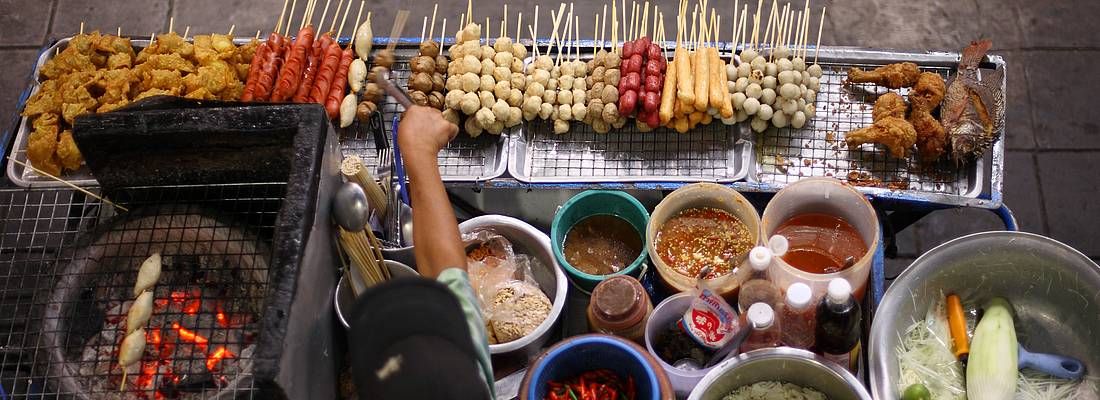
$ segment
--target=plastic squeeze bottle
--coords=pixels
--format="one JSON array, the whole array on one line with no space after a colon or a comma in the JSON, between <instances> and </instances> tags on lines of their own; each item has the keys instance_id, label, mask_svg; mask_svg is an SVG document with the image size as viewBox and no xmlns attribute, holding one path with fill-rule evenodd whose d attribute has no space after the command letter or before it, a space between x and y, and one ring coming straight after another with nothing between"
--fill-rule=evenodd
<instances>
[{"instance_id":1,"label":"plastic squeeze bottle","mask_svg":"<svg viewBox=\"0 0 1100 400\"><path fill-rule=\"evenodd\" d=\"M839 277L830 281L828 285L827 294L817 308L815 339L816 348L826 358L852 371L856 370L855 362L858 358L860 347L861 325L861 308L852 296L852 289L850 283L846 280Z\"/></svg>"},{"instance_id":2,"label":"plastic squeeze bottle","mask_svg":"<svg viewBox=\"0 0 1100 400\"><path fill-rule=\"evenodd\" d=\"M779 327L775 320L775 315L772 307L764 303L755 303L750 306L747 313L747 319L751 330L746 339L742 344L740 349L742 353L763 348L778 347L780 339L780 332Z\"/></svg>"},{"instance_id":3,"label":"plastic squeeze bottle","mask_svg":"<svg viewBox=\"0 0 1100 400\"><path fill-rule=\"evenodd\" d=\"M779 313L779 318L781 329L781 341L785 346L803 349L809 349L813 347L815 339L815 308L812 303L812 289L804 283L797 282L790 285L787 290L784 303Z\"/></svg>"},{"instance_id":4,"label":"plastic squeeze bottle","mask_svg":"<svg viewBox=\"0 0 1100 400\"><path fill-rule=\"evenodd\" d=\"M749 278L741 285L738 297L738 305L740 313L745 313L750 306L756 303L765 303L775 309L781 300L781 295L776 285L769 280L768 269L773 260L772 250L763 246L757 246L750 251L748 259L751 268Z\"/></svg>"}]
</instances>

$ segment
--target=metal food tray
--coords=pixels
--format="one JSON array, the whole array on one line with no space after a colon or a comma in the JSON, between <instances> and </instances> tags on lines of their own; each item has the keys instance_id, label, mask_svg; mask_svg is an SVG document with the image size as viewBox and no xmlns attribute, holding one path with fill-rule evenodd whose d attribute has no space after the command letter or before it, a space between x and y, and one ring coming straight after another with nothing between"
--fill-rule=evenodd
<instances>
[{"instance_id":1,"label":"metal food tray","mask_svg":"<svg viewBox=\"0 0 1100 400\"><path fill-rule=\"evenodd\" d=\"M22 187L68 187L65 184L39 174L28 168L9 162L6 169L8 178L16 185ZM30 118L20 116L15 138L10 156L12 159L32 165L27 158L26 151L28 137L33 129ZM27 101L37 92L41 83L39 79L41 68L58 52L66 47L72 37L67 37L58 40L40 53L32 75L33 82L27 97ZM83 165L78 170L65 173L60 177L73 184L83 187L97 185L96 181L87 165ZM137 52L149 45L150 39L131 39L131 43ZM250 42L253 38L243 38L239 37L234 39L234 43L239 46ZM24 104L20 104L18 111L22 112Z\"/></svg>"},{"instance_id":2,"label":"metal food tray","mask_svg":"<svg viewBox=\"0 0 1100 400\"><path fill-rule=\"evenodd\" d=\"M716 120L710 125L698 127L684 135L665 127L649 132L639 132L634 121L630 119L622 129L615 129L605 134L595 132L590 125L573 122L569 132L559 135L552 133L552 121L537 120L526 123L527 128L523 135L514 135L508 170L512 177L526 183L611 183L634 182L708 182L729 183L744 179L748 171L749 150L747 126L727 126ZM592 50L592 41L581 41L582 49ZM588 52L581 55L581 60L590 60L595 54ZM529 56L524 63L526 68L534 59Z\"/></svg>"},{"instance_id":3,"label":"metal food tray","mask_svg":"<svg viewBox=\"0 0 1100 400\"><path fill-rule=\"evenodd\" d=\"M890 63L907 61L917 63L922 70L938 73L948 80L954 75L959 58L959 54L941 52L911 53L867 50L851 48L823 47L820 51L820 63L824 72L818 97L816 115L803 129L783 128L770 128L762 134L753 134L753 171L747 176L746 190L776 191L807 176L832 176L852 183L865 193L880 198L903 201L989 208L1000 207L1004 151L1003 140L998 140L988 153L988 160L979 159L956 165L955 160L942 159L934 164L926 165L920 162L917 153L903 159L892 158L883 146L868 144L849 149L844 143L845 133L871 124L873 103L877 96L891 90L871 84L844 84L849 67L872 68ZM984 72L1005 67L1003 59L998 56L990 56L982 66ZM990 194L982 195L988 173L990 181ZM903 96L908 95L908 89L895 90ZM1000 88L1006 88L1003 80Z\"/></svg>"},{"instance_id":4,"label":"metal food tray","mask_svg":"<svg viewBox=\"0 0 1100 400\"><path fill-rule=\"evenodd\" d=\"M475 182L488 180L500 177L506 172L507 164L509 135L519 131L519 127L515 127L501 135L483 134L474 138L462 132L440 152L438 157L441 176L445 182ZM380 149L366 123L357 122L347 128L339 128L341 149L344 155L358 155L369 169L378 173L385 169L379 166ZM410 75L409 61L420 53L418 49L419 38L415 43L403 38L400 45L395 51L395 61L392 67L391 77L400 87L405 88ZM385 148L392 138L392 120L404 112L404 107L397 103L395 99L387 95L378 106L383 115L382 127L386 133L386 142L381 147ZM386 45L385 39L376 39L374 49L375 53Z\"/></svg>"}]
</instances>

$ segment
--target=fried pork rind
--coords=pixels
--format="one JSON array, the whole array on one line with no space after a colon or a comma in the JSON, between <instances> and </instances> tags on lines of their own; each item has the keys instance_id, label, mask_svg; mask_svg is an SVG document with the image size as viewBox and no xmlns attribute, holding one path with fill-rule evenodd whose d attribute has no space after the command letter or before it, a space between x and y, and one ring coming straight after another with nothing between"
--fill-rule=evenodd
<instances>
[{"instance_id":1,"label":"fried pork rind","mask_svg":"<svg viewBox=\"0 0 1100 400\"><path fill-rule=\"evenodd\" d=\"M150 56L148 60L144 63L140 64L139 68L170 70L177 70L181 72L191 73L195 71L195 66L189 61L177 54L158 54Z\"/></svg>"},{"instance_id":2,"label":"fried pork rind","mask_svg":"<svg viewBox=\"0 0 1100 400\"><path fill-rule=\"evenodd\" d=\"M59 89L60 85L59 81L55 80L48 80L40 85L37 91L28 101L21 115L32 118L36 116L49 113L56 114L60 114L63 102L61 93Z\"/></svg>"},{"instance_id":3,"label":"fried pork rind","mask_svg":"<svg viewBox=\"0 0 1100 400\"><path fill-rule=\"evenodd\" d=\"M77 72L92 71L96 70L96 65L92 63L91 59L88 55L79 53L74 47L69 47L45 63L41 70L41 75L47 79L56 79L70 73Z\"/></svg>"},{"instance_id":4,"label":"fried pork rind","mask_svg":"<svg viewBox=\"0 0 1100 400\"><path fill-rule=\"evenodd\" d=\"M178 87L173 90L168 90L153 88L139 94L135 96L134 101L137 101L148 97L164 95L173 96L177 96L180 92Z\"/></svg>"},{"instance_id":5,"label":"fried pork rind","mask_svg":"<svg viewBox=\"0 0 1100 400\"><path fill-rule=\"evenodd\" d=\"M60 134L57 145L56 152L57 157L63 167L67 169L74 170L79 169L84 160L73 138L72 130L65 130Z\"/></svg>"},{"instance_id":6,"label":"fried pork rind","mask_svg":"<svg viewBox=\"0 0 1100 400\"><path fill-rule=\"evenodd\" d=\"M107 62L107 70L114 70L122 68L131 68L133 65L133 63L131 55L123 53L117 53L109 56Z\"/></svg>"},{"instance_id":7,"label":"fried pork rind","mask_svg":"<svg viewBox=\"0 0 1100 400\"><path fill-rule=\"evenodd\" d=\"M154 88L158 89L171 90L174 88L178 88L184 85L181 72L178 70L171 70L156 69L152 70L145 70L142 74L142 78L139 87L139 91L147 91Z\"/></svg>"},{"instance_id":8,"label":"fried pork rind","mask_svg":"<svg viewBox=\"0 0 1100 400\"><path fill-rule=\"evenodd\" d=\"M34 167L56 176L60 174L61 170L60 164L55 155L58 143L59 122L57 114L47 113L49 114L43 114L36 119L33 125L33 130L28 137L27 150L27 158Z\"/></svg>"}]
</instances>

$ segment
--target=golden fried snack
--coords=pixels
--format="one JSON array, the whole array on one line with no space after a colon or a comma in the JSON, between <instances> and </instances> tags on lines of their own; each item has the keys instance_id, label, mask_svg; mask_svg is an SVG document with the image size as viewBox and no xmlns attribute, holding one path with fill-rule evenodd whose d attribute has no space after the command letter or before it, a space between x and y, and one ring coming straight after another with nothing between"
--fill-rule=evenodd
<instances>
[{"instance_id":1,"label":"golden fried snack","mask_svg":"<svg viewBox=\"0 0 1100 400\"><path fill-rule=\"evenodd\" d=\"M879 96L874 105L872 112L872 119L876 122L886 117L890 117L905 118L906 112L908 107L904 99L898 94L894 92L888 92Z\"/></svg>"},{"instance_id":2,"label":"golden fried snack","mask_svg":"<svg viewBox=\"0 0 1100 400\"><path fill-rule=\"evenodd\" d=\"M178 70L168 70L157 69L153 70L147 70L142 73L142 79L139 85L139 91L146 91L154 88L159 89L170 90L173 88L177 88L183 85L182 73Z\"/></svg>"},{"instance_id":3,"label":"golden fried snack","mask_svg":"<svg viewBox=\"0 0 1100 400\"><path fill-rule=\"evenodd\" d=\"M946 139L946 133L942 124L927 111L914 109L909 116L908 120L915 128L917 135L917 140L916 145L921 159L926 162L936 161L945 151Z\"/></svg>"},{"instance_id":4,"label":"golden fried snack","mask_svg":"<svg viewBox=\"0 0 1100 400\"><path fill-rule=\"evenodd\" d=\"M63 167L67 169L74 170L79 169L84 160L73 138L72 130L65 130L60 134L57 145L56 152L57 157Z\"/></svg>"},{"instance_id":5,"label":"golden fried snack","mask_svg":"<svg viewBox=\"0 0 1100 400\"><path fill-rule=\"evenodd\" d=\"M47 80L40 85L37 92L28 100L22 112L22 116L33 117L49 113L56 114L60 114L63 102L60 90L60 83L56 80Z\"/></svg>"},{"instance_id":6,"label":"golden fried snack","mask_svg":"<svg viewBox=\"0 0 1100 400\"><path fill-rule=\"evenodd\" d=\"M845 141L849 147L855 147L867 143L878 143L886 146L893 157L904 158L917 139L917 134L913 125L904 119L896 117L886 117L869 126L846 133Z\"/></svg>"},{"instance_id":7,"label":"golden fried snack","mask_svg":"<svg viewBox=\"0 0 1100 400\"><path fill-rule=\"evenodd\" d=\"M95 42L93 46L94 50L104 53L108 55L124 54L132 58L135 54L130 39L112 35L105 35L99 37Z\"/></svg>"},{"instance_id":8,"label":"golden fried snack","mask_svg":"<svg viewBox=\"0 0 1100 400\"><path fill-rule=\"evenodd\" d=\"M107 104L123 102L128 102L128 97L131 91L132 84L140 81L131 69L121 68L106 71L102 76L95 84L99 91L103 93L97 100L100 104Z\"/></svg>"},{"instance_id":9,"label":"golden fried snack","mask_svg":"<svg viewBox=\"0 0 1100 400\"><path fill-rule=\"evenodd\" d=\"M916 64L909 62L903 62L882 66L870 71L864 71L858 68L851 68L848 72L848 81L852 83L873 83L882 86L894 89L913 86L917 82L920 72Z\"/></svg>"},{"instance_id":10,"label":"golden fried snack","mask_svg":"<svg viewBox=\"0 0 1100 400\"><path fill-rule=\"evenodd\" d=\"M173 96L179 95L180 91L178 87L172 90L157 89L157 88L150 89L139 94L132 101L137 101L148 97L164 95Z\"/></svg>"},{"instance_id":11,"label":"golden fried snack","mask_svg":"<svg viewBox=\"0 0 1100 400\"><path fill-rule=\"evenodd\" d=\"M944 98L946 87L945 81L940 75L930 72L924 72L919 75L918 80L909 93L908 97L913 109L931 113L941 103Z\"/></svg>"},{"instance_id":12,"label":"golden fried snack","mask_svg":"<svg viewBox=\"0 0 1100 400\"><path fill-rule=\"evenodd\" d=\"M179 55L174 53L172 54L158 54L150 56L146 62L140 65L144 68L149 69L176 70L188 73L195 72L195 65L190 62Z\"/></svg>"},{"instance_id":13,"label":"golden fried snack","mask_svg":"<svg viewBox=\"0 0 1100 400\"><path fill-rule=\"evenodd\" d=\"M68 47L59 54L45 63L42 68L41 75L48 79L55 79L74 72L93 71L97 68L93 63L89 55L79 53L75 47Z\"/></svg>"},{"instance_id":14,"label":"golden fried snack","mask_svg":"<svg viewBox=\"0 0 1100 400\"><path fill-rule=\"evenodd\" d=\"M33 130L28 137L27 148L27 158L33 166L55 176L59 175L61 171L60 164L55 156L58 142L59 120L57 115L51 113L39 116L33 123Z\"/></svg>"},{"instance_id":15,"label":"golden fried snack","mask_svg":"<svg viewBox=\"0 0 1100 400\"><path fill-rule=\"evenodd\" d=\"M109 56L107 62L107 66L106 66L108 70L114 70L124 68L131 68L133 65L132 56L124 53L117 53Z\"/></svg>"}]
</instances>

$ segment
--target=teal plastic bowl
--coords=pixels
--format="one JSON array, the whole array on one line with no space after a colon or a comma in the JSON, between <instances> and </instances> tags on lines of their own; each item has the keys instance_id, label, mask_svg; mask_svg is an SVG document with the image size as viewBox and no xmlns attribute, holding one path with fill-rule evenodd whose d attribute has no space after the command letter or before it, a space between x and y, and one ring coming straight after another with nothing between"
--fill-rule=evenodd
<instances>
[{"instance_id":1,"label":"teal plastic bowl","mask_svg":"<svg viewBox=\"0 0 1100 400\"><path fill-rule=\"evenodd\" d=\"M589 190L572 197L555 214L551 227L551 243L556 260L565 270L572 281L582 290L590 291L600 282L608 277L623 274L638 277L648 257L644 245L635 261L617 273L605 275L594 275L578 270L567 262L563 252L564 241L570 229L577 223L587 217L597 215L612 215L624 219L636 230L642 243L645 243L644 233L648 224L649 214L643 205L631 195L621 191Z\"/></svg>"}]
</instances>

